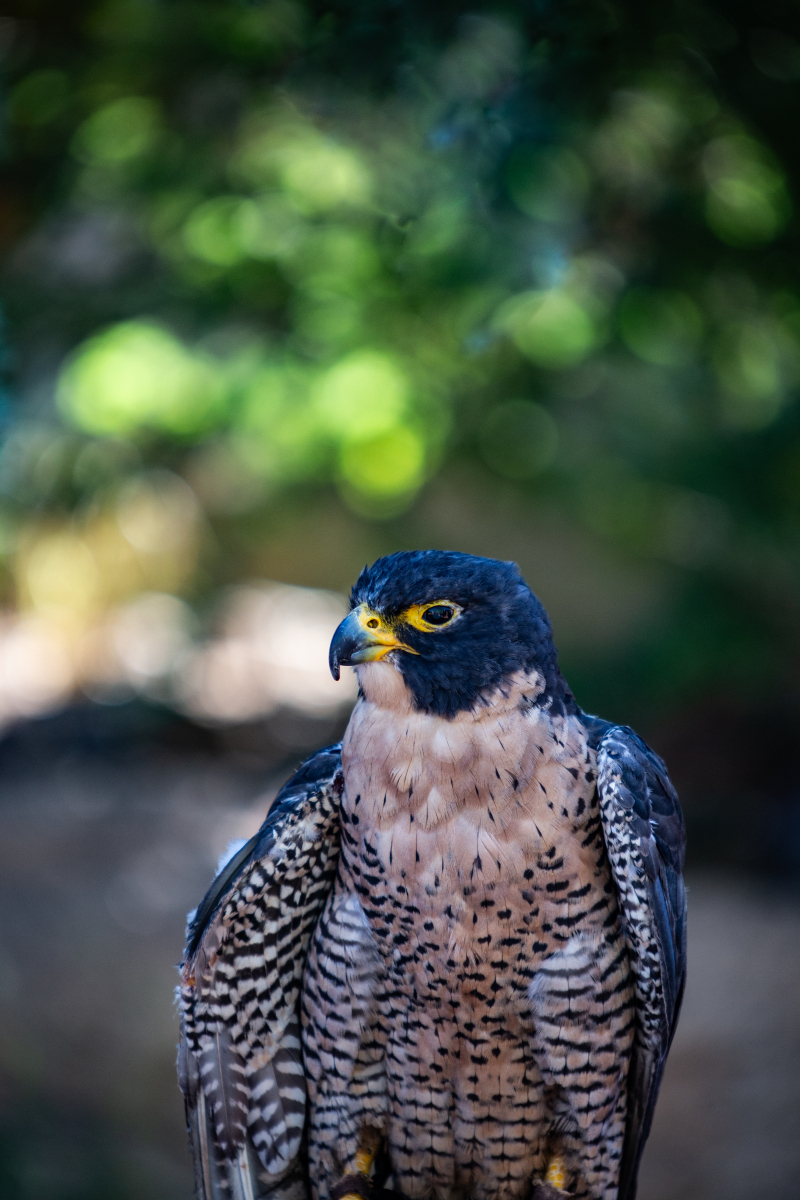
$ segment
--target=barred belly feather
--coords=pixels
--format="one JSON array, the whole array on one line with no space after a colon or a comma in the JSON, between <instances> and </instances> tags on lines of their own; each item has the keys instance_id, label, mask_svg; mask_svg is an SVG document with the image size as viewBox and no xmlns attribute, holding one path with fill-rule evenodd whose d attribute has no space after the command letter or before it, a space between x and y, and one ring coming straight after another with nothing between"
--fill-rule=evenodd
<instances>
[{"instance_id":1,"label":"barred belly feather","mask_svg":"<svg viewBox=\"0 0 800 1200\"><path fill-rule=\"evenodd\" d=\"M554 1138L568 1159L574 1196L615 1197L625 1128L625 1072L635 1025L633 981L598 809L595 754L578 719L552 716L535 702L541 686L535 677L516 678L483 708L448 721L416 713L409 706L390 667L376 664L360 673L363 692L343 746L342 857L338 880L312 941L303 996L303 1038L311 1101L310 1162L313 1195L326 1200L330 1182L353 1170L362 1130L374 1129L388 1139L395 1188L408 1198L526 1196Z\"/></svg>"}]
</instances>

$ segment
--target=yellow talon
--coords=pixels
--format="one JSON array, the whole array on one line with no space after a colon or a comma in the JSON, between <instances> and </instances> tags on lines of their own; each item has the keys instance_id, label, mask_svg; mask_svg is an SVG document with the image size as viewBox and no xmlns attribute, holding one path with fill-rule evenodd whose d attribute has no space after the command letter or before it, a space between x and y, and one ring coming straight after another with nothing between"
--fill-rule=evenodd
<instances>
[{"instance_id":1,"label":"yellow talon","mask_svg":"<svg viewBox=\"0 0 800 1200\"><path fill-rule=\"evenodd\" d=\"M565 1166L563 1158L559 1155L555 1155L550 1160L548 1164L545 1176L545 1182L560 1190L564 1190L566 1178Z\"/></svg>"}]
</instances>

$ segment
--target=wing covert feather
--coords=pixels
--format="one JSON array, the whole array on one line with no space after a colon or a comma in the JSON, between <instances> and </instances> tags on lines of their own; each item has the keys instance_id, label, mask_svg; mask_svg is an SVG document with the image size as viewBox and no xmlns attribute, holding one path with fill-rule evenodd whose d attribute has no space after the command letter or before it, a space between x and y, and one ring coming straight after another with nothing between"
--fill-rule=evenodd
<instances>
[{"instance_id":1,"label":"wing covert feather","mask_svg":"<svg viewBox=\"0 0 800 1200\"><path fill-rule=\"evenodd\" d=\"M304 1173L299 1157L305 1120L306 1094L299 1037L298 1000L309 939L335 877L339 850L339 802L343 784L339 745L311 757L280 791L261 829L233 858L214 881L189 926L179 994L181 1017L179 1080L185 1098L199 1200L256 1200L267 1195L275 1200L300 1200L305 1194Z\"/></svg>"},{"instance_id":2,"label":"wing covert feather","mask_svg":"<svg viewBox=\"0 0 800 1200\"><path fill-rule=\"evenodd\" d=\"M677 1023L686 974L686 901L682 874L686 839L684 821L678 798L662 760L628 727L603 725L597 742L598 790L605 837L620 904L636 991L637 1030L628 1077L628 1101L625 1142L621 1167L618 1200L634 1200L639 1163L648 1136L667 1055Z\"/></svg>"}]
</instances>

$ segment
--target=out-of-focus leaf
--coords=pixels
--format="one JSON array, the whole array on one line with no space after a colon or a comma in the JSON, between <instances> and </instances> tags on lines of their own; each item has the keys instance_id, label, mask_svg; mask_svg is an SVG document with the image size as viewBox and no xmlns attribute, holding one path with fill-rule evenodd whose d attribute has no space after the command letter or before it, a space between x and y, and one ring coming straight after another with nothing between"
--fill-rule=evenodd
<instances>
[{"instance_id":1,"label":"out-of-focus leaf","mask_svg":"<svg viewBox=\"0 0 800 1200\"><path fill-rule=\"evenodd\" d=\"M90 433L127 436L148 430L160 430L177 437L190 437L215 426L225 413L226 391L223 371L209 356L191 352L162 327L139 321L120 324L95 337L79 348L63 371L59 385L59 403L66 416Z\"/></svg>"},{"instance_id":2,"label":"out-of-focus leaf","mask_svg":"<svg viewBox=\"0 0 800 1200\"><path fill-rule=\"evenodd\" d=\"M791 214L791 207L783 175L771 156L756 140L740 135L726 135L710 142L703 155L703 169L707 184L706 215L709 225L721 240L735 246L748 246L772 241L786 224Z\"/></svg>"},{"instance_id":3,"label":"out-of-focus leaf","mask_svg":"<svg viewBox=\"0 0 800 1200\"><path fill-rule=\"evenodd\" d=\"M508 331L521 352L538 366L555 369L574 365L586 357L596 343L597 333L592 319L586 308L565 289L553 289L546 291L530 291L517 296L504 304L496 315L495 323L498 328Z\"/></svg>"}]
</instances>

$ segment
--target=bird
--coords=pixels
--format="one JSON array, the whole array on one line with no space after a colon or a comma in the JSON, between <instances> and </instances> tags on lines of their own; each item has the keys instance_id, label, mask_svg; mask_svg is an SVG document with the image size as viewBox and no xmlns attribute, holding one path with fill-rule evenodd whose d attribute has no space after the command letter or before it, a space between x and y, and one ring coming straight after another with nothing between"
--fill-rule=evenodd
<instances>
[{"instance_id":1,"label":"bird","mask_svg":"<svg viewBox=\"0 0 800 1200\"><path fill-rule=\"evenodd\" d=\"M342 742L313 754L280 791L261 828L220 872L190 922L179 990L181 1025L179 1065L200 1200L384 1200L635 1200L638 1170L681 1004L686 972L685 823L664 762L633 730L582 711L561 673L548 615L515 564L447 550L390 553L362 571L351 592L351 609L332 637L329 662L335 680L346 665L358 674L359 694Z\"/></svg>"}]
</instances>

